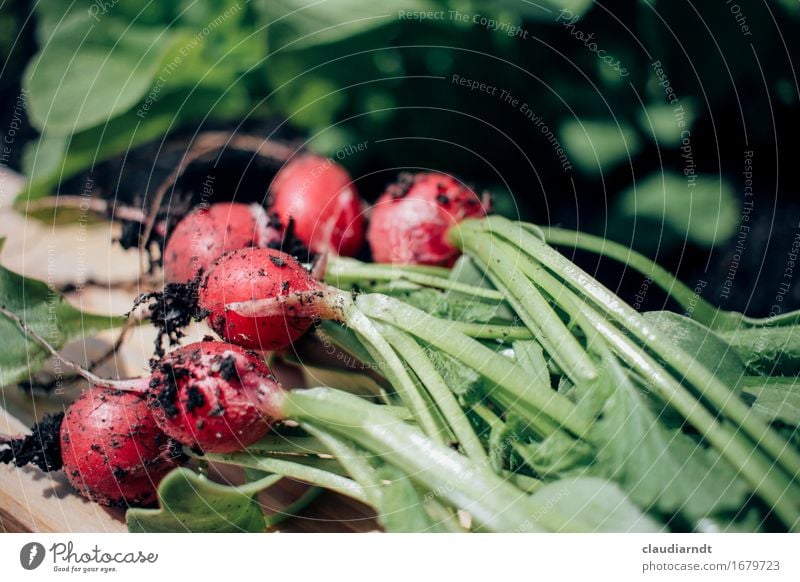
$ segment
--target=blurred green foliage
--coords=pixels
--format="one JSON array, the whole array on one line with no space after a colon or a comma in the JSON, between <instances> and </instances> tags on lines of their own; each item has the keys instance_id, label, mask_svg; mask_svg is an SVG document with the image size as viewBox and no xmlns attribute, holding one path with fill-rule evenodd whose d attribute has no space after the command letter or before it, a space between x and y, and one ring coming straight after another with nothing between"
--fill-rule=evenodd
<instances>
[{"instance_id":1,"label":"blurred green foliage","mask_svg":"<svg viewBox=\"0 0 800 582\"><path fill-rule=\"evenodd\" d=\"M800 19L799 3L791 1L705 3L659 0L619 0L597 4L588 0L387 0L369 5L355 0L216 0L145 4L92 0L77 0L69 4L39 2L35 4L38 52L28 63L21 83L28 92L30 121L42 138L27 145L24 168L30 179L28 196L52 194L64 179L166 134L210 120L280 119L307 137L309 146L341 160L359 180L366 198L374 198L394 173L403 168L435 168L456 173L494 192L500 212L543 222L564 223L591 230L616 229L610 235L630 243L638 220L662 226L658 241L712 246L731 240L740 218L742 152L758 148L765 188L779 180L772 172L782 155L775 146L796 118L797 90L790 58L797 57L795 37L787 33ZM347 146L367 141L367 151L351 155ZM781 187L793 192L795 177Z\"/></svg>"}]
</instances>

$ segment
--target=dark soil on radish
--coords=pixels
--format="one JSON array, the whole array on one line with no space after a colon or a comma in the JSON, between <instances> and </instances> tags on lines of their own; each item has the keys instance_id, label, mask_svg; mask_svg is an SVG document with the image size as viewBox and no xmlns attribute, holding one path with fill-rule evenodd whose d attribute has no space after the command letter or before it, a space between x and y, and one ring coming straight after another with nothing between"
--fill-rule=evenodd
<instances>
[{"instance_id":1,"label":"dark soil on radish","mask_svg":"<svg viewBox=\"0 0 800 582\"><path fill-rule=\"evenodd\" d=\"M204 452L224 453L240 450L254 443L267 434L274 420L269 411L272 399L282 390L268 366L258 354L224 342L199 342L178 349L170 353L154 366L149 404L156 422L169 435L186 446Z\"/></svg>"},{"instance_id":2,"label":"dark soil on radish","mask_svg":"<svg viewBox=\"0 0 800 582\"><path fill-rule=\"evenodd\" d=\"M70 405L66 412L48 416L32 427L30 435L2 442L7 447L0 451L0 462L20 466L31 464L45 471L62 470L70 484L83 496L102 505L126 507L152 505L157 499L156 489L159 482L166 474L185 459L180 447L158 427L148 409L146 396L140 393L95 388L84 393Z\"/></svg>"}]
</instances>

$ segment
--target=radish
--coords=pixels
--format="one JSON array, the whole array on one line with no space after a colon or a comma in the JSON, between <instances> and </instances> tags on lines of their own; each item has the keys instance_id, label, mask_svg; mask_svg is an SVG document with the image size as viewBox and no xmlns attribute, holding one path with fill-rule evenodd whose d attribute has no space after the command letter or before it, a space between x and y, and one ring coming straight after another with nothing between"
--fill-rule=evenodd
<instances>
[{"instance_id":1,"label":"radish","mask_svg":"<svg viewBox=\"0 0 800 582\"><path fill-rule=\"evenodd\" d=\"M286 347L306 332L313 323L313 318L294 315L290 308L283 312L260 317L245 317L225 309L225 304L250 300L254 298L287 296L297 292L305 292L317 290L320 284L293 256L274 249L238 249L225 255L212 264L199 287L198 307L206 314L213 329L229 342L249 349L274 350Z\"/></svg>"},{"instance_id":2,"label":"radish","mask_svg":"<svg viewBox=\"0 0 800 582\"><path fill-rule=\"evenodd\" d=\"M155 501L157 484L176 464L174 459L177 455L169 439L158 427L148 409L145 395L132 392L100 390L86 392L68 408L61 426L61 442L63 469L69 481L83 496L105 505L129 504L144 505Z\"/></svg>"},{"instance_id":3,"label":"radish","mask_svg":"<svg viewBox=\"0 0 800 582\"><path fill-rule=\"evenodd\" d=\"M364 222L360 198L350 176L343 167L331 160L312 154L303 154L286 164L277 175L271 187L271 210L276 213L284 225L293 224L296 236L314 253L328 252L346 256L354 256L359 252L364 240Z\"/></svg>"},{"instance_id":4,"label":"radish","mask_svg":"<svg viewBox=\"0 0 800 582\"><path fill-rule=\"evenodd\" d=\"M282 389L263 360L255 354L233 345L220 342L199 342L178 349L164 357L156 366L151 381L150 407L155 420L164 432L182 444L209 453L220 453L240 450L256 442L266 434L272 422L270 406Z\"/></svg>"},{"instance_id":5,"label":"radish","mask_svg":"<svg viewBox=\"0 0 800 582\"><path fill-rule=\"evenodd\" d=\"M102 505L126 506L147 505L156 501L156 489L159 482L176 465L180 455L169 438L158 427L148 409L145 394L131 391L98 389L85 392L71 404L65 413L47 417L32 429L32 435L13 439L3 439L9 448L0 452L0 461L20 466L31 463L47 471L63 470L68 481L82 495Z\"/></svg>"},{"instance_id":6,"label":"radish","mask_svg":"<svg viewBox=\"0 0 800 582\"><path fill-rule=\"evenodd\" d=\"M448 175L440 173L422 173L414 175L401 174L398 181L387 189L374 206L367 234L374 261L383 263L452 266L461 252L448 241L448 232L451 227L469 217L483 217L489 212L490 204L487 195L480 197L470 188Z\"/></svg>"},{"instance_id":7,"label":"radish","mask_svg":"<svg viewBox=\"0 0 800 582\"><path fill-rule=\"evenodd\" d=\"M199 272L205 271L213 261L226 253L239 248L276 246L281 244L282 236L280 223L274 215L270 216L260 205L226 202L200 207L186 216L177 224L167 242L164 254L164 274L166 283L187 283L193 280Z\"/></svg>"}]
</instances>

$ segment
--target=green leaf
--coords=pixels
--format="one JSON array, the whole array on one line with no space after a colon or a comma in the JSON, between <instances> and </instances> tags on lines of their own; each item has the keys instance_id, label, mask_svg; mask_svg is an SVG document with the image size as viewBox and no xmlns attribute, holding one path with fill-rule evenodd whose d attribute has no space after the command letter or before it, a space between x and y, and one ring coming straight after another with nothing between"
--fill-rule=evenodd
<instances>
[{"instance_id":1,"label":"green leaf","mask_svg":"<svg viewBox=\"0 0 800 582\"><path fill-rule=\"evenodd\" d=\"M408 11L430 10L434 4L423 0L385 0L379 3L364 3L357 0L339 0L335 1L310 4L303 0L269 0L258 4L263 24L280 31L278 46L286 44L286 50L296 50L336 42L396 22L399 10Z\"/></svg>"},{"instance_id":2,"label":"green leaf","mask_svg":"<svg viewBox=\"0 0 800 582\"><path fill-rule=\"evenodd\" d=\"M381 482L379 495L378 520L382 527L389 533L406 533L433 532L441 530L427 512L422 499L410 478L394 467L385 464L377 470L377 475Z\"/></svg>"},{"instance_id":3,"label":"green leaf","mask_svg":"<svg viewBox=\"0 0 800 582\"><path fill-rule=\"evenodd\" d=\"M538 342L531 340L527 341L517 341L513 342L512 347L514 352L515 360L527 371L531 374L531 383L535 383L545 387L550 387L550 378L549 371L542 347Z\"/></svg>"},{"instance_id":4,"label":"green leaf","mask_svg":"<svg viewBox=\"0 0 800 582\"><path fill-rule=\"evenodd\" d=\"M794 376L800 374L800 326L780 326L772 327L744 328L722 333L722 337L735 349L744 362L748 369L757 374L777 376Z\"/></svg>"},{"instance_id":5,"label":"green leaf","mask_svg":"<svg viewBox=\"0 0 800 582\"><path fill-rule=\"evenodd\" d=\"M688 101L677 106L669 104L652 104L639 113L639 124L643 131L654 139L659 144L666 147L675 147L681 144L685 131L690 131L696 116L695 107Z\"/></svg>"},{"instance_id":6,"label":"green leaf","mask_svg":"<svg viewBox=\"0 0 800 582\"><path fill-rule=\"evenodd\" d=\"M648 516L642 513L616 484L594 477L564 478L547 484L532 494L531 498L541 506L566 518L562 529L566 531L609 532L657 532L662 530L661 526ZM539 516L532 516L536 521Z\"/></svg>"},{"instance_id":7,"label":"green leaf","mask_svg":"<svg viewBox=\"0 0 800 582\"><path fill-rule=\"evenodd\" d=\"M735 197L729 184L718 177L706 176L692 176L686 177L670 172L658 172L640 181L621 194L618 204L618 215L625 219L644 218L660 224L662 220L676 238L685 238L700 246L710 247L728 240L737 229L739 217Z\"/></svg>"},{"instance_id":8,"label":"green leaf","mask_svg":"<svg viewBox=\"0 0 800 582\"><path fill-rule=\"evenodd\" d=\"M640 141L635 131L628 124L609 121L581 120L568 120L562 125L560 133L561 140L571 159L584 171L590 173L606 173L618 164L633 157L640 149Z\"/></svg>"},{"instance_id":9,"label":"green leaf","mask_svg":"<svg viewBox=\"0 0 800 582\"><path fill-rule=\"evenodd\" d=\"M123 325L125 321L123 317L85 313L73 307L63 299L57 291L51 289L43 282L21 276L0 265L0 305L17 315L33 330L49 342L54 348L59 349L71 341ZM48 352L24 333L15 322L0 314L0 386L12 384L29 378L48 357ZM0 239L1 251L5 239Z\"/></svg>"},{"instance_id":10,"label":"green leaf","mask_svg":"<svg viewBox=\"0 0 800 582\"><path fill-rule=\"evenodd\" d=\"M426 351L430 359L448 386L454 394L463 397L470 395L476 395L482 393L484 382L483 377L476 371L469 367L464 365L458 360L449 354L428 345Z\"/></svg>"},{"instance_id":11,"label":"green leaf","mask_svg":"<svg viewBox=\"0 0 800 582\"><path fill-rule=\"evenodd\" d=\"M482 270L477 266L472 258L467 255L461 255L452 268L448 278L454 281L475 287L487 289L495 289L491 282ZM492 305L494 309L494 317L501 319L515 321L518 319L513 311L506 303ZM488 309L483 317L490 315Z\"/></svg>"},{"instance_id":12,"label":"green leaf","mask_svg":"<svg viewBox=\"0 0 800 582\"><path fill-rule=\"evenodd\" d=\"M461 283L481 288L493 289L494 288L486 275L476 266L474 261L470 256L462 254L456 261L450 272L449 279Z\"/></svg>"},{"instance_id":13,"label":"green leaf","mask_svg":"<svg viewBox=\"0 0 800 582\"><path fill-rule=\"evenodd\" d=\"M112 119L106 124L75 133L68 139L47 134L38 141L33 141L26 145L25 155L28 184L19 199L33 199L50 194L58 183L93 165L129 151L135 147L161 137L170 131L178 129L184 122L200 119L212 113L218 119L234 117L247 106L246 95L241 87L234 87L224 100L217 103L221 90L203 87L185 89L161 94L150 110L141 114L135 109Z\"/></svg>"},{"instance_id":14,"label":"green leaf","mask_svg":"<svg viewBox=\"0 0 800 582\"><path fill-rule=\"evenodd\" d=\"M696 365L703 366L722 380L731 388L735 388L745 374L745 364L734 349L719 336L700 323L687 317L668 311L655 311L642 314L645 318L668 337L678 347L688 353L693 355Z\"/></svg>"},{"instance_id":15,"label":"green leaf","mask_svg":"<svg viewBox=\"0 0 800 582\"><path fill-rule=\"evenodd\" d=\"M133 508L127 511L126 520L129 532L136 533L195 532L225 533L230 532L263 532L265 528L264 515L254 496L258 491L268 487L281 478L277 475L272 475L258 481L239 487L228 486L212 482L186 468L176 468L163 479L158 489L160 509Z\"/></svg>"},{"instance_id":16,"label":"green leaf","mask_svg":"<svg viewBox=\"0 0 800 582\"><path fill-rule=\"evenodd\" d=\"M394 294L407 303L436 317L468 323L488 323L500 317L504 314L502 303L485 301L475 297L452 291L444 292L432 289L423 288L410 291L403 291Z\"/></svg>"},{"instance_id":17,"label":"green leaf","mask_svg":"<svg viewBox=\"0 0 800 582\"><path fill-rule=\"evenodd\" d=\"M759 377L753 378L752 384L745 386L743 390L745 397L751 400L753 408L761 412L771 420L780 420L792 426L800 426L800 381L795 377L780 377L766 378Z\"/></svg>"},{"instance_id":18,"label":"green leaf","mask_svg":"<svg viewBox=\"0 0 800 582\"><path fill-rule=\"evenodd\" d=\"M64 22L74 17L80 17L100 25L108 18L114 19L118 21L131 22L138 26L145 26L170 22L177 16L178 8L171 3L129 3L123 2L105 3L94 0L70 0L70 3L46 2L38 2L35 6L37 21L37 35L40 45L44 45Z\"/></svg>"},{"instance_id":19,"label":"green leaf","mask_svg":"<svg viewBox=\"0 0 800 582\"><path fill-rule=\"evenodd\" d=\"M606 476L619 483L637 503L648 508L652 507L666 514L679 512L693 519L703 518L725 510L735 510L740 507L749 491L748 487L736 474L733 469L712 450L704 448L680 431L665 428L643 400L642 396L616 361L608 360L606 375L614 391L608 400L603 419L594 424L594 437L598 445L596 468Z\"/></svg>"},{"instance_id":20,"label":"green leaf","mask_svg":"<svg viewBox=\"0 0 800 582\"><path fill-rule=\"evenodd\" d=\"M570 14L564 13L564 18L580 17L584 15L593 4L592 0L539 0L535 1L505 0L497 0L488 5L480 4L481 9L490 6L496 11L518 14L527 20L539 20L551 23L555 22L558 14L553 14L563 10Z\"/></svg>"},{"instance_id":21,"label":"green leaf","mask_svg":"<svg viewBox=\"0 0 800 582\"><path fill-rule=\"evenodd\" d=\"M38 140L32 140L25 145L23 153L23 169L29 180L25 191L32 191L33 184L44 183L46 178L52 176L58 176L61 172L69 143L69 137L62 135L46 133L40 136Z\"/></svg>"},{"instance_id":22,"label":"green leaf","mask_svg":"<svg viewBox=\"0 0 800 582\"><path fill-rule=\"evenodd\" d=\"M71 134L103 122L129 109L151 89L154 77L173 40L172 35L164 29L126 25L107 15L99 24L85 14L75 14L59 25L26 69L23 80L25 88L30 94L30 120L37 129L52 133Z\"/></svg>"},{"instance_id":23,"label":"green leaf","mask_svg":"<svg viewBox=\"0 0 800 582\"><path fill-rule=\"evenodd\" d=\"M585 473L595 458L595 452L591 445L583 441L574 439L563 431L558 431L547 437L543 441L515 447L517 451L523 458L526 464L535 470L538 475L548 477L565 476ZM519 424L518 419L515 424Z\"/></svg>"}]
</instances>

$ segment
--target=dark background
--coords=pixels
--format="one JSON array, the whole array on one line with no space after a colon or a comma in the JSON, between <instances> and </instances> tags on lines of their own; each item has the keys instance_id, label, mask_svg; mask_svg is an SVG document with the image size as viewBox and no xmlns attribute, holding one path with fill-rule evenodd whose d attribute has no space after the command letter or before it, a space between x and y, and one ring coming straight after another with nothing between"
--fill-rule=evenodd
<instances>
[{"instance_id":1,"label":"dark background","mask_svg":"<svg viewBox=\"0 0 800 582\"><path fill-rule=\"evenodd\" d=\"M28 197L74 193L88 174L101 185L102 195L130 201L146 197L200 128L219 128L293 140L340 159L353 175L364 198L374 199L400 169L431 168L451 172L494 194L498 211L539 223L575 227L632 245L679 274L690 286L705 281L703 296L715 303L759 316L800 307L800 273L786 271L793 240L800 232L800 204L794 142L798 127L797 63L800 4L792 1L609 1L383 2L371 8L353 0L331 0L309 7L298 1L126 3L76 1L68 5L11 0L0 7L0 133L7 138L23 88L25 121L14 132L5 164L32 177ZM253 161L230 156L221 162L232 197L257 198L267 188L262 173L239 179ZM577 259L633 300L643 281L614 264L579 255ZM565 171L551 141L533 121L498 96L504 88L546 123L565 151L571 168ZM687 126L680 128L651 64L658 60L687 116ZM453 74L498 88L494 96L452 83ZM93 109L107 115L90 123L80 117L85 94L98 97ZM128 68L140 84L122 87L106 75ZM744 157L751 150L753 196L745 198ZM662 308L664 299L652 288L642 304L644 309ZM402 15L424 8L443 14L426 20ZM597 57L600 50L628 73L624 76ZM158 86L153 112L136 116ZM352 155L342 148L367 141L367 150ZM681 131L686 130L691 157L683 157ZM166 68L182 50L189 56L172 69ZM697 177L694 189L683 173L689 165ZM159 51L147 51L147 38L157 39ZM722 292L726 280L733 282L729 296ZM753 203L742 223L745 200ZM115 105L123 93L131 103ZM779 284L791 284L783 296ZM98 65L97 54L109 57Z\"/></svg>"}]
</instances>

